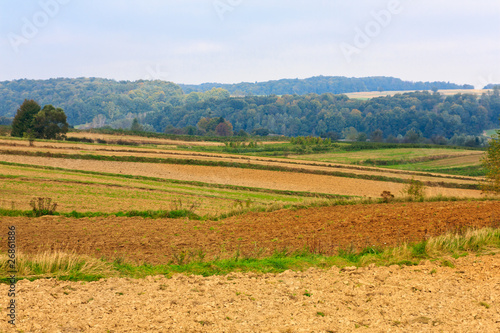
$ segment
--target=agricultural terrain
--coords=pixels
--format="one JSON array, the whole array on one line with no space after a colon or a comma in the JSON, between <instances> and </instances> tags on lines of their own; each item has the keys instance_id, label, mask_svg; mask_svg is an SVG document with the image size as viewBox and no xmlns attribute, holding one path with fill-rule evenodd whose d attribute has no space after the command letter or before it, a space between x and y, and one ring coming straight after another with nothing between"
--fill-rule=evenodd
<instances>
[{"instance_id":1,"label":"agricultural terrain","mask_svg":"<svg viewBox=\"0 0 500 333\"><path fill-rule=\"evenodd\" d=\"M462 148L368 146L358 150L349 143L334 145L324 151L299 153L289 142L259 141L255 148L232 148L226 143L77 132L68 134L76 141L30 141L0 136L0 231L15 225L18 254L18 294L17 331L106 332L167 331L178 332L353 332L421 332L430 330L460 332L497 332L500 325L500 254L499 249L500 203L496 197L483 195L479 186L484 180L480 165L485 151ZM0 281L7 281L7 233L0 233ZM411 197L410 184L418 184L425 192ZM0 332L10 332L6 321L0 320ZM0 283L0 294L5 295L9 286ZM51 198L50 205L45 201L37 198Z\"/></svg>"}]
</instances>

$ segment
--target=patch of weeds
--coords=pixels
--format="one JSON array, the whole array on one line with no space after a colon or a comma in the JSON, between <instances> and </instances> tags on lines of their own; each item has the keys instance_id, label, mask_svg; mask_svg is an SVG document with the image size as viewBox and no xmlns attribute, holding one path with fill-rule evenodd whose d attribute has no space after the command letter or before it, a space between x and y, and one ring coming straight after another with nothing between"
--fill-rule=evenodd
<instances>
[{"instance_id":1,"label":"patch of weeds","mask_svg":"<svg viewBox=\"0 0 500 333\"><path fill-rule=\"evenodd\" d=\"M415 257L420 258L424 258L428 257L427 254L426 249L427 243L426 241L415 244L412 248L412 253Z\"/></svg>"},{"instance_id":2,"label":"patch of weeds","mask_svg":"<svg viewBox=\"0 0 500 333\"><path fill-rule=\"evenodd\" d=\"M418 201L423 201L423 200L425 196L425 186L423 182L413 178L408 181L406 186L402 189L402 193L413 200Z\"/></svg>"},{"instance_id":3,"label":"patch of weeds","mask_svg":"<svg viewBox=\"0 0 500 333\"><path fill-rule=\"evenodd\" d=\"M307 297L311 297L312 296L312 292L311 294L308 290L304 290L306 291L302 294Z\"/></svg>"},{"instance_id":4,"label":"patch of weeds","mask_svg":"<svg viewBox=\"0 0 500 333\"><path fill-rule=\"evenodd\" d=\"M445 267L455 268L455 266L451 261L447 260L442 260L441 264L444 268Z\"/></svg>"},{"instance_id":5,"label":"patch of weeds","mask_svg":"<svg viewBox=\"0 0 500 333\"><path fill-rule=\"evenodd\" d=\"M39 197L37 198L32 198L29 204L32 208L33 212L33 214L37 217L45 215L54 215L55 212L57 207L57 203L53 202L51 198L43 197Z\"/></svg>"},{"instance_id":6,"label":"patch of weeds","mask_svg":"<svg viewBox=\"0 0 500 333\"><path fill-rule=\"evenodd\" d=\"M325 313L321 312L317 312L316 315L318 316L325 317Z\"/></svg>"},{"instance_id":7,"label":"patch of weeds","mask_svg":"<svg viewBox=\"0 0 500 333\"><path fill-rule=\"evenodd\" d=\"M485 302L481 302L478 304L486 308L487 309L491 308L489 307L491 306L487 303Z\"/></svg>"}]
</instances>

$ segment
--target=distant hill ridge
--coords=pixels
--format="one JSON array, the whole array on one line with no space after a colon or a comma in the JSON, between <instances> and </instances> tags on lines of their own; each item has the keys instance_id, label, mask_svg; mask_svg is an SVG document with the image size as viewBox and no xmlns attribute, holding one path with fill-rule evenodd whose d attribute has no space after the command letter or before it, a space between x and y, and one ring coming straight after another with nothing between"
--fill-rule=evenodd
<instances>
[{"instance_id":1,"label":"distant hill ridge","mask_svg":"<svg viewBox=\"0 0 500 333\"><path fill-rule=\"evenodd\" d=\"M213 88L221 88L227 90L232 95L281 95L292 94L303 95L311 93L321 94L326 93L332 93L336 94L357 92L378 91L396 91L427 90L438 89L442 90L453 89L474 89L473 85L460 85L448 82L418 82L404 81L397 78L380 76L357 78L351 78L339 76L318 76L304 79L285 79L254 83L246 82L232 84L210 83L205 83L197 85L178 84L183 90L187 94L191 92L203 92L211 90Z\"/></svg>"}]
</instances>

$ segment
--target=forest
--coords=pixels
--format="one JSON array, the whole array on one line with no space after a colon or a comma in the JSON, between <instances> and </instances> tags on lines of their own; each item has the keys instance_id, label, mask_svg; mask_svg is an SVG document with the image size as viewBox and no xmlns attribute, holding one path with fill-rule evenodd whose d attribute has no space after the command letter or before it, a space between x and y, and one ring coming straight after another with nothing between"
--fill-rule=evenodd
<instances>
[{"instance_id":1,"label":"forest","mask_svg":"<svg viewBox=\"0 0 500 333\"><path fill-rule=\"evenodd\" d=\"M81 128L131 128L134 118L138 121L142 130L148 131L203 135L206 129L198 125L202 119L220 118L216 125L227 121L227 130L220 133L253 133L293 136L322 136L334 139L343 138L351 140L400 141L414 142L423 138L432 139L436 144L458 136L478 136L486 129L497 128L500 115L500 98L498 88L479 97L471 94L442 95L437 92L421 91L405 93L365 100L349 98L345 95L330 93L287 94L279 95L231 97L230 91L220 88L213 88L205 92L195 92L185 93L177 84L161 81L119 81L91 78L73 79L23 80L0 82L0 115L2 123L7 123L7 117L12 117L25 99L33 99L42 104L51 104L64 110L70 125L85 125Z\"/></svg>"},{"instance_id":2,"label":"forest","mask_svg":"<svg viewBox=\"0 0 500 333\"><path fill-rule=\"evenodd\" d=\"M381 76L375 77L353 78L334 76L317 76L305 79L285 79L253 83L245 82L234 84L206 83L198 85L179 85L185 93L196 92L205 92L215 88L221 88L229 91L231 95L241 96L256 95L277 95L294 94L303 95L311 93L321 94L326 93L340 94L344 93L374 91L401 91L430 90L437 89L441 90L452 89L473 89L474 87L470 85L459 85L447 82L418 82L404 81L398 78Z\"/></svg>"}]
</instances>

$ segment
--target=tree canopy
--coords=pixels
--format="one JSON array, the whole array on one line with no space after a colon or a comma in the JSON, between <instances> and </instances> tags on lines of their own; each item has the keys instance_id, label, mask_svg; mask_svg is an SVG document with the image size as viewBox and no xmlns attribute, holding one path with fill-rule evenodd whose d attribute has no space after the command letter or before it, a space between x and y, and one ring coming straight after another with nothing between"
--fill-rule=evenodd
<instances>
[{"instance_id":1,"label":"tree canopy","mask_svg":"<svg viewBox=\"0 0 500 333\"><path fill-rule=\"evenodd\" d=\"M489 146L486 158L484 159L483 164L487 171L487 178L488 182L484 186L484 191L500 194L500 129L497 132L497 137L492 139Z\"/></svg>"},{"instance_id":2,"label":"tree canopy","mask_svg":"<svg viewBox=\"0 0 500 333\"><path fill-rule=\"evenodd\" d=\"M12 123L12 129L11 136L18 137L23 137L25 133L33 129L33 120L35 116L41 109L39 104L33 100L28 100L26 99L21 105L18 109L16 114Z\"/></svg>"},{"instance_id":3,"label":"tree canopy","mask_svg":"<svg viewBox=\"0 0 500 333\"><path fill-rule=\"evenodd\" d=\"M69 128L64 111L60 108L56 108L51 105L45 105L43 109L40 109L40 105L33 100L25 100L18 110L13 122L11 136L21 137L26 136L43 139L59 139L64 138Z\"/></svg>"}]
</instances>

